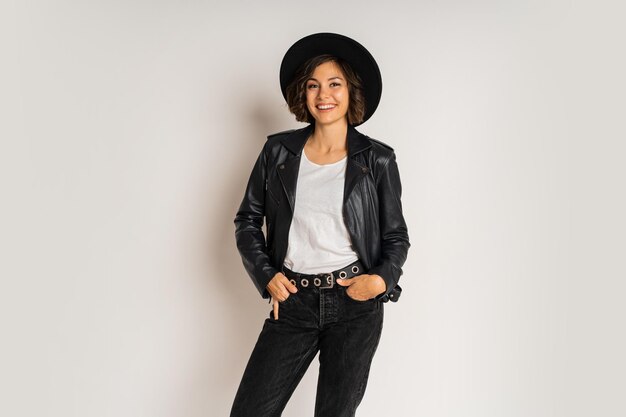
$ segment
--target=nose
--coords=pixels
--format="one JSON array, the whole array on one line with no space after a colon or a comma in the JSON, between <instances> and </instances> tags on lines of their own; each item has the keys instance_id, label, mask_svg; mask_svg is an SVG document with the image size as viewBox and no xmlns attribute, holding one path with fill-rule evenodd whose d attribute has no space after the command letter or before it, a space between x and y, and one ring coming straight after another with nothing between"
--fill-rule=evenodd
<instances>
[{"instance_id":1,"label":"nose","mask_svg":"<svg viewBox=\"0 0 626 417\"><path fill-rule=\"evenodd\" d=\"M321 85L320 86L318 90L318 96L319 98L328 97L328 93L329 89L327 86Z\"/></svg>"}]
</instances>

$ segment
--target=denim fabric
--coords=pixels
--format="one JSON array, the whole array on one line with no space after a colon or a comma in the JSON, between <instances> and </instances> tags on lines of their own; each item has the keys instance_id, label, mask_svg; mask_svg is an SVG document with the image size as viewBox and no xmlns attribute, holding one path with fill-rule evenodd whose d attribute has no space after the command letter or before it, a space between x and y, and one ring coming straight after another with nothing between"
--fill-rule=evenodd
<instances>
[{"instance_id":1,"label":"denim fabric","mask_svg":"<svg viewBox=\"0 0 626 417\"><path fill-rule=\"evenodd\" d=\"M335 283L331 289L301 288L279 305L278 320L274 320L273 309L265 322L245 370L231 410L231 417L279 417L318 350L320 364L314 417L346 417L353 416L364 395L371 362L379 342L383 324L384 303L374 299L363 301L354 300L346 294L346 288Z\"/></svg>"}]
</instances>

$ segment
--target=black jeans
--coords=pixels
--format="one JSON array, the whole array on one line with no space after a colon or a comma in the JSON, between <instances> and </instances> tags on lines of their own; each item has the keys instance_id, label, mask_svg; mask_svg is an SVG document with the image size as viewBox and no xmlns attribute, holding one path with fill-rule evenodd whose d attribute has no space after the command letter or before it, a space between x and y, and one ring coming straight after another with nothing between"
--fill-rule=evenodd
<instances>
[{"instance_id":1,"label":"black jeans","mask_svg":"<svg viewBox=\"0 0 626 417\"><path fill-rule=\"evenodd\" d=\"M335 282L334 287L325 289L299 287L297 293L291 295L279 305L279 320L274 320L273 309L266 319L248 363L232 406L230 417L279 417L318 350L320 364L315 407L315 417L346 417L353 416L364 395L371 362L379 342L383 323L384 304L378 300L357 301L346 295L346 289Z\"/></svg>"}]
</instances>

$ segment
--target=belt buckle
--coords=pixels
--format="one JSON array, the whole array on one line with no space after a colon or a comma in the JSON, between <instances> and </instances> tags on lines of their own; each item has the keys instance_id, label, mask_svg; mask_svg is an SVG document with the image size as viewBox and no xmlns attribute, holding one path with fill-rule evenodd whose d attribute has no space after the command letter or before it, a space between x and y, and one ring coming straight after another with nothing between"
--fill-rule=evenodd
<instances>
[{"instance_id":1,"label":"belt buckle","mask_svg":"<svg viewBox=\"0 0 626 417\"><path fill-rule=\"evenodd\" d=\"M334 287L334 276L332 272L328 273L324 273L318 274L322 282L319 287L321 289L329 289Z\"/></svg>"}]
</instances>

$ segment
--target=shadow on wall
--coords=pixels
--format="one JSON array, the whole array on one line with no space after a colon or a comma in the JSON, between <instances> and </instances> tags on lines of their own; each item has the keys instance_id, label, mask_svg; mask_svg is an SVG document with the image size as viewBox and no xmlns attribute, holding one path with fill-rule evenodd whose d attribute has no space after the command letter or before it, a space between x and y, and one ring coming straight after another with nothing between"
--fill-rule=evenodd
<instances>
[{"instance_id":1,"label":"shadow on wall","mask_svg":"<svg viewBox=\"0 0 626 417\"><path fill-rule=\"evenodd\" d=\"M206 200L215 208L220 220L213 219L209 224L211 230L206 230L209 247L214 248L213 253L206 257L207 290L220 299L219 304L222 308L218 316L212 317L210 321L219 321L221 325L209 324L211 328L223 329L221 334L216 334L211 346L218 350L219 354L212 353L206 359L211 378L210 387L221 387L208 393L207 401L215 415L228 415L234 396L248 359L265 319L270 316L271 306L267 300L262 299L244 268L239 254L236 248L234 218L245 191L245 187L257 156L265 142L267 135L287 128L281 109L287 113L286 108L267 108L268 98L259 94L258 98L245 100L251 106L247 109L235 111L231 109L232 114L242 114L242 123L233 127L233 142L241 148L227 172L215 181L221 183L219 201L212 195Z\"/></svg>"}]
</instances>

